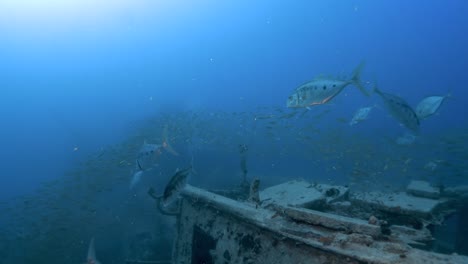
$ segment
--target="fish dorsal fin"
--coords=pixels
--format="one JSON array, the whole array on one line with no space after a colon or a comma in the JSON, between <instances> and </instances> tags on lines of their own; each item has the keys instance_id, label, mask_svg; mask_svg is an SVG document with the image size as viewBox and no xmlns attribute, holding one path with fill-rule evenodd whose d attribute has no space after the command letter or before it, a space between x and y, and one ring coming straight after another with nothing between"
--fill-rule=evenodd
<instances>
[{"instance_id":1,"label":"fish dorsal fin","mask_svg":"<svg viewBox=\"0 0 468 264\"><path fill-rule=\"evenodd\" d=\"M89 260L96 261L95 249L94 242L94 237L93 237L90 242L88 250L87 259L88 263L91 261Z\"/></svg>"},{"instance_id":2,"label":"fish dorsal fin","mask_svg":"<svg viewBox=\"0 0 468 264\"><path fill-rule=\"evenodd\" d=\"M314 79L315 80L323 80L328 78L323 74L321 74L317 75Z\"/></svg>"},{"instance_id":3,"label":"fish dorsal fin","mask_svg":"<svg viewBox=\"0 0 468 264\"><path fill-rule=\"evenodd\" d=\"M447 99L452 98L452 92L450 89L448 92L444 97L444 99Z\"/></svg>"}]
</instances>

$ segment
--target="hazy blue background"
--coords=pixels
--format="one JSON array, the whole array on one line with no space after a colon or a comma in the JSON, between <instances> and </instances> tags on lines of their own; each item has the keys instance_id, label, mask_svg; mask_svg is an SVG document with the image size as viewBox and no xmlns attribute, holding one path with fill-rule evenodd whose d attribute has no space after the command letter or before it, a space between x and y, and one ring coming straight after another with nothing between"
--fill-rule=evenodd
<instances>
[{"instance_id":1,"label":"hazy blue background","mask_svg":"<svg viewBox=\"0 0 468 264\"><path fill-rule=\"evenodd\" d=\"M117 142L126 136L133 123L165 108L189 109L206 108L240 111L259 105L285 105L285 99L295 87L321 73L334 74L350 72L363 59L366 63L363 79L371 81L377 80L382 90L402 95L414 107L423 96L452 92L453 98L444 105L439 115L424 122L421 134L429 134L439 130L454 130L466 127L468 120L465 99L468 80L468 2L463 0L417 1L187 1L156 1L144 0L122 1L78 1L65 4L52 0L44 1L8 0L0 2L0 174L0 200L30 191L41 181L61 176L64 171L100 147ZM333 102L338 112L348 116L359 107L381 102L379 97L366 98L351 86ZM385 112L379 111L365 125L366 130L393 133L402 129Z\"/></svg>"}]
</instances>

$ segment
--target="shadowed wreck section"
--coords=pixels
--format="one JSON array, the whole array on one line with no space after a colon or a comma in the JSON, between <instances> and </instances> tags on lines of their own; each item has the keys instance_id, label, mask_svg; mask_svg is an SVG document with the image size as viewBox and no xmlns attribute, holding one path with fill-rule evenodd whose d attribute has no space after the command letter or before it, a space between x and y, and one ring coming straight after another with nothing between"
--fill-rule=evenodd
<instances>
[{"instance_id":1,"label":"shadowed wreck section","mask_svg":"<svg viewBox=\"0 0 468 264\"><path fill-rule=\"evenodd\" d=\"M362 194L352 194L346 187L316 184L310 184L303 181L293 181L271 187L260 193L260 203L244 200L236 200L188 185L183 191L180 206L180 213L177 217L178 231L173 250L173 263L313 263L373 263L377 264L392 263L468 263L468 257L442 254L427 250L428 245L432 245L434 238L425 226L412 227L413 218L407 223L402 219L409 211L401 209L387 208L379 201L379 207L375 207L375 199L367 204L361 200ZM453 199L430 200L429 214L444 217L447 207L453 206ZM437 220L430 219L429 215L421 214L419 219L423 225ZM347 211L339 213L346 202L350 204ZM416 200L422 204L424 200ZM369 214L373 214L369 218L365 218ZM387 209L394 210L385 213ZM399 221L393 221L392 216Z\"/></svg>"}]
</instances>

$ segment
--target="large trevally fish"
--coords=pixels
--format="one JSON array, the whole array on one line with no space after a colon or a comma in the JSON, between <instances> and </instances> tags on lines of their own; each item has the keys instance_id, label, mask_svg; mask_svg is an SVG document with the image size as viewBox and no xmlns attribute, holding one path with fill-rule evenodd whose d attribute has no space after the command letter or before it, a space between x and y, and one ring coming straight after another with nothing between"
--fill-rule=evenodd
<instances>
[{"instance_id":1,"label":"large trevally fish","mask_svg":"<svg viewBox=\"0 0 468 264\"><path fill-rule=\"evenodd\" d=\"M92 238L89 245L87 257L87 262L84 264L101 264L96 258L94 242L94 238Z\"/></svg>"},{"instance_id":2,"label":"large trevally fish","mask_svg":"<svg viewBox=\"0 0 468 264\"><path fill-rule=\"evenodd\" d=\"M416 115L417 113L419 119L422 120L427 118L431 116L436 113L445 99L450 97L451 95L450 93L444 96L430 96L425 98L417 105L416 110Z\"/></svg>"},{"instance_id":3,"label":"large trevally fish","mask_svg":"<svg viewBox=\"0 0 468 264\"><path fill-rule=\"evenodd\" d=\"M361 92L367 96L369 95L360 80L361 71L364 65L362 62L353 72L352 76L349 80L344 80L336 78L328 78L318 77L296 88L288 98L287 103L287 107L292 108L304 108L316 105L319 105L327 103L340 93L345 87L351 84L357 87Z\"/></svg>"},{"instance_id":4,"label":"large trevally fish","mask_svg":"<svg viewBox=\"0 0 468 264\"><path fill-rule=\"evenodd\" d=\"M383 100L386 107L392 116L396 119L402 124L409 129L414 132L419 132L420 123L419 119L415 112L403 98L387 93L381 91L376 87L374 88L374 92L381 96Z\"/></svg>"},{"instance_id":5,"label":"large trevally fish","mask_svg":"<svg viewBox=\"0 0 468 264\"><path fill-rule=\"evenodd\" d=\"M144 172L150 170L158 161L160 157L164 152L168 152L176 156L179 154L170 146L167 136L167 127L165 127L163 138L163 142L160 144L149 144L145 140L139 151L135 163L135 173L134 173L130 183L130 189L133 189L139 182Z\"/></svg>"}]
</instances>

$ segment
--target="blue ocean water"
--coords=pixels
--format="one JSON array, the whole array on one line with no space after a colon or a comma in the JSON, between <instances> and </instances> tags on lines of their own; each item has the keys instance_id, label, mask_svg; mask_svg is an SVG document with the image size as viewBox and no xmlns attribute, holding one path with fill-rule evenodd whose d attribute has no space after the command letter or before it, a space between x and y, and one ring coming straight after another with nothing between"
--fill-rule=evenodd
<instances>
[{"instance_id":1,"label":"blue ocean water","mask_svg":"<svg viewBox=\"0 0 468 264\"><path fill-rule=\"evenodd\" d=\"M97 211L108 202L128 201L127 185L133 172L135 151L144 138L159 140L163 124L169 124L175 147L182 153L176 162L169 155L155 174L169 175L178 167L188 164L192 156L201 176L194 175L191 180L201 186L227 186L236 182L239 168L237 146L243 142L249 145L249 172L261 178L265 185L300 177L310 180L347 184L358 159L373 176L385 178L371 180L395 183L396 190L413 179L425 179L435 184L457 186L468 183L467 150L468 117L465 102L468 62L468 3L462 0L444 1L289 1L105 1L7 1L0 2L0 154L1 160L0 201L4 207L34 201L48 204L53 197L61 195L79 196L72 174L78 170L88 176L99 171L99 183L93 183L91 189L114 188L96 202L90 202ZM435 115L421 122L421 130L414 144L405 147L393 143L407 131L383 108L382 100L376 94L366 98L354 86L349 86L328 104L317 106L291 117L277 118L293 111L286 108L286 99L297 86L321 74L350 76L353 69L362 61L366 63L361 77L370 91L376 81L381 90L401 96L413 107L426 96L451 94ZM13 227L23 217L46 227L58 212L43 210L41 216L8 209L0 218L6 230L20 228L22 234L42 229L27 226ZM380 104L363 123L352 127L347 124L358 108ZM41 187L55 181L61 182L46 193L38 192ZM95 231L97 237L113 236L121 239L125 235ZM374 174L388 164L389 172L381 177ZM79 229L80 221L67 224L67 230ZM260 124L255 117L276 116ZM426 168L430 161L438 166L435 171ZM392 182L393 174L401 174L404 169L405 175ZM68 260L74 258L81 252L70 252ZM105 151L106 161L98 161ZM71 215L82 214L71 209ZM13 237L8 244L18 242Z\"/></svg>"}]
</instances>

